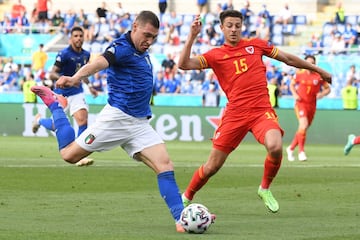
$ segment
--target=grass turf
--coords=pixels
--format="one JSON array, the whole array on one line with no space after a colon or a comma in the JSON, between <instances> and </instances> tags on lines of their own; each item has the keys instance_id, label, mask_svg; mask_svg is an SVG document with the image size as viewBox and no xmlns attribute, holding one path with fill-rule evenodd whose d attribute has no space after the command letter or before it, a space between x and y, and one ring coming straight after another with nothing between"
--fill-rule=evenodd
<instances>
[{"instance_id":1,"label":"grass turf","mask_svg":"<svg viewBox=\"0 0 360 240\"><path fill-rule=\"evenodd\" d=\"M65 163L60 159L55 138L0 137L0 239L53 239L101 240L114 239L244 239L249 240L268 239L290 239L325 240L360 239L360 206L358 201L360 164L359 159L360 148L354 147L350 155L345 157L342 152L343 146L335 145L310 145L306 148L309 162L288 162L285 157L280 171L272 186L272 191L280 204L280 211L276 215L268 212L256 194L262 176L265 151L261 145L250 143L243 143L230 157L223 167L196 196L195 201L204 204L217 215L217 222L203 235L180 234L176 233L173 221L157 189L156 177L150 169L132 160L120 149L102 153L94 153L95 164L90 167L81 168ZM180 189L184 190L194 171L207 157L210 147L210 142L168 142L167 146L176 168L176 176Z\"/></svg>"}]
</instances>

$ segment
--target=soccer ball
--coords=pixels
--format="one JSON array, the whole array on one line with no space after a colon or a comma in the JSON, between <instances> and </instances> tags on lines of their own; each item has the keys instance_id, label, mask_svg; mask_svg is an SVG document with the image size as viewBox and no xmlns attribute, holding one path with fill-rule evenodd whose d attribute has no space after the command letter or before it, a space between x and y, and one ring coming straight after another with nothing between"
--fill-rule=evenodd
<instances>
[{"instance_id":1,"label":"soccer ball","mask_svg":"<svg viewBox=\"0 0 360 240\"><path fill-rule=\"evenodd\" d=\"M211 218L211 214L208 209L204 205L197 203L193 203L184 208L181 214L180 221L181 224L188 233L193 233L200 234L205 232L210 226L212 222Z\"/></svg>"}]
</instances>

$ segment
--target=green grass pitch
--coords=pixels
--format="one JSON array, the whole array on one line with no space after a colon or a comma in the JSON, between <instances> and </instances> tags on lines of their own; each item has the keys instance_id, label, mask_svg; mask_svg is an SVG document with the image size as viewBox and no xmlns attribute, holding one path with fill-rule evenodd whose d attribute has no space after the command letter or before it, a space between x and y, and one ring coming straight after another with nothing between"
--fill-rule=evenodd
<instances>
[{"instance_id":1,"label":"green grass pitch","mask_svg":"<svg viewBox=\"0 0 360 240\"><path fill-rule=\"evenodd\" d=\"M343 145L310 145L306 147L309 160L305 162L288 162L285 157L280 171L272 186L272 192L279 202L280 210L276 215L267 211L256 193L262 176L265 151L261 145L244 142L230 157L222 168L197 195L194 202L202 203L218 216L216 222L206 233L200 235L182 234L176 233L173 221L157 189L156 177L150 169L130 159L120 148L108 152L92 154L96 162L93 166L81 168L65 163L60 159L55 138L0 137L0 240L12 240L25 239L48 240L72 239L81 240L156 239L259 240L263 239L270 240L327 240L360 239L360 147L355 147L349 156L343 156ZM211 146L209 142L186 142L167 142L170 155L175 164L177 181L182 192L185 188L195 169L206 160Z\"/></svg>"}]
</instances>

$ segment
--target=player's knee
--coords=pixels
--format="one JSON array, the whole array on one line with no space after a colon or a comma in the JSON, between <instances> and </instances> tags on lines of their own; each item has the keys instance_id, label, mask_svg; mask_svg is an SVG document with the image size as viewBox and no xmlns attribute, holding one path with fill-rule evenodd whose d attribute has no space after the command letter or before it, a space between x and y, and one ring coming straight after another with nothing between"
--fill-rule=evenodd
<instances>
[{"instance_id":1,"label":"player's knee","mask_svg":"<svg viewBox=\"0 0 360 240\"><path fill-rule=\"evenodd\" d=\"M62 150L60 153L63 160L69 163L74 164L80 160L81 158L76 156L73 154L71 152Z\"/></svg>"},{"instance_id":2,"label":"player's knee","mask_svg":"<svg viewBox=\"0 0 360 240\"><path fill-rule=\"evenodd\" d=\"M266 147L269 155L273 157L273 158L277 158L281 157L282 153L282 144L280 143L273 142L269 144Z\"/></svg>"},{"instance_id":3,"label":"player's knee","mask_svg":"<svg viewBox=\"0 0 360 240\"><path fill-rule=\"evenodd\" d=\"M159 159L156 161L142 161L151 168L157 173L159 173L169 171L174 171L174 166L172 161L168 158L163 158L165 159Z\"/></svg>"},{"instance_id":4,"label":"player's knee","mask_svg":"<svg viewBox=\"0 0 360 240\"><path fill-rule=\"evenodd\" d=\"M174 168L173 162L169 159L168 159L164 161L163 160L163 165L166 169L171 170L175 169Z\"/></svg>"}]
</instances>

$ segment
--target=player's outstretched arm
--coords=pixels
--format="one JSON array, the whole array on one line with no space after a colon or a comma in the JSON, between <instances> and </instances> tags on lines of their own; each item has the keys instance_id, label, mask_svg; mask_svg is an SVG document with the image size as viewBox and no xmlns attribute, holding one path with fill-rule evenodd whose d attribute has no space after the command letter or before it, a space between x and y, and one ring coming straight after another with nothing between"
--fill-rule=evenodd
<instances>
[{"instance_id":1,"label":"player's outstretched arm","mask_svg":"<svg viewBox=\"0 0 360 240\"><path fill-rule=\"evenodd\" d=\"M56 87L59 88L63 88L75 86L79 86L80 83L82 79L85 79L97 72L102 70L108 67L109 65L108 61L102 56L100 56L90 63L87 64L82 67L71 77L65 76L61 76L56 82Z\"/></svg>"},{"instance_id":2,"label":"player's outstretched arm","mask_svg":"<svg viewBox=\"0 0 360 240\"><path fill-rule=\"evenodd\" d=\"M190 58L191 51L192 45L194 42L198 34L200 33L201 29L201 21L200 16L196 16L194 20L191 25L191 30L185 43L180 55L178 63L178 67L183 70L196 69L201 69L200 61L196 58Z\"/></svg>"},{"instance_id":3,"label":"player's outstretched arm","mask_svg":"<svg viewBox=\"0 0 360 240\"><path fill-rule=\"evenodd\" d=\"M276 59L283 62L288 65L291 66L302 69L307 69L313 71L318 72L324 81L326 81L329 83L333 82L332 81L332 75L328 72L319 67L314 64L312 64L292 54L279 50L278 55L274 58Z\"/></svg>"}]
</instances>

